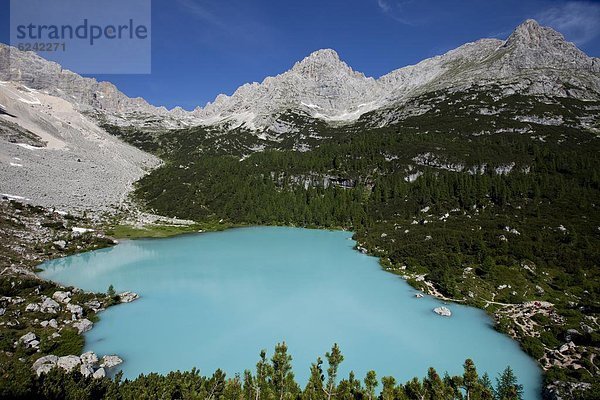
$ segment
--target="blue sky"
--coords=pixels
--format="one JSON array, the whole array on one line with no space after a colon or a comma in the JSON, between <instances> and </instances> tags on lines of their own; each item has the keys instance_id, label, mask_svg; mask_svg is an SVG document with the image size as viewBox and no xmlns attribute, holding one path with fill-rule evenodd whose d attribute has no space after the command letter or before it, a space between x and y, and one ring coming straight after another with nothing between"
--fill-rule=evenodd
<instances>
[{"instance_id":1,"label":"blue sky","mask_svg":"<svg viewBox=\"0 0 600 400\"><path fill-rule=\"evenodd\" d=\"M267 76L278 74L288 69L296 62L317 49L333 47L352 68L371 76L378 77L395 69L447 51L467 42L484 37L506 38L517 25L527 18L535 18L543 24L553 26L590 55L600 57L600 1L510 0L278 0L152 0L152 75L95 75L98 79L111 81L129 96L142 96L153 104L171 107L178 105L191 109L212 100L220 93L230 94L246 82L261 81ZM9 0L0 0L1 42L7 42L8 21L6 9Z\"/></svg>"}]
</instances>

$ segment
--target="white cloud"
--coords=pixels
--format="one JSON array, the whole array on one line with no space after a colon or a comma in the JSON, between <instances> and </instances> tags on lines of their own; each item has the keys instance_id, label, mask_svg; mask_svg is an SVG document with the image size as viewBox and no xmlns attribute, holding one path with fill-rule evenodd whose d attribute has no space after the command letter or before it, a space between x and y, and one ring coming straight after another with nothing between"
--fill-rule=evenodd
<instances>
[{"instance_id":1,"label":"white cloud","mask_svg":"<svg viewBox=\"0 0 600 400\"><path fill-rule=\"evenodd\" d=\"M550 26L564 34L567 39L574 42L579 45L583 45L596 37L600 34L600 3L596 2L572 1L559 6L553 7L542 12L535 17L541 24Z\"/></svg>"},{"instance_id":2,"label":"white cloud","mask_svg":"<svg viewBox=\"0 0 600 400\"><path fill-rule=\"evenodd\" d=\"M416 25L417 21L413 18L409 18L407 15L406 5L407 6L414 2L414 0L377 0L377 3L380 9L386 14L393 19L403 24L408 25Z\"/></svg>"},{"instance_id":3,"label":"white cloud","mask_svg":"<svg viewBox=\"0 0 600 400\"><path fill-rule=\"evenodd\" d=\"M219 18L204 5L202 1L186 0L177 0L178 4L189 13L199 19L207 23L220 27L225 27L225 25L221 19Z\"/></svg>"},{"instance_id":4,"label":"white cloud","mask_svg":"<svg viewBox=\"0 0 600 400\"><path fill-rule=\"evenodd\" d=\"M378 0L378 4L381 9L385 12L389 12L390 8L390 4L385 0Z\"/></svg>"}]
</instances>

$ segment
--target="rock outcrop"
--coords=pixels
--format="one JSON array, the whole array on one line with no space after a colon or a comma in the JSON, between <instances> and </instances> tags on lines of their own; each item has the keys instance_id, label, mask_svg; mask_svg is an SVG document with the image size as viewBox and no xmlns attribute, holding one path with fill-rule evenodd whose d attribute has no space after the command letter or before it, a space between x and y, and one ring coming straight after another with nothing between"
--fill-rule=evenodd
<instances>
[{"instance_id":1,"label":"rock outcrop","mask_svg":"<svg viewBox=\"0 0 600 400\"><path fill-rule=\"evenodd\" d=\"M106 370L121 364L122 360L118 357L113 355L109 356L104 356L100 365L98 357L94 352L87 352L79 356L71 355L60 357L53 355L49 355L41 357L33 363L32 368L38 376L48 372L56 367L61 368L67 372L70 372L78 369L81 374L87 377L91 376L97 380L106 376Z\"/></svg>"}]
</instances>

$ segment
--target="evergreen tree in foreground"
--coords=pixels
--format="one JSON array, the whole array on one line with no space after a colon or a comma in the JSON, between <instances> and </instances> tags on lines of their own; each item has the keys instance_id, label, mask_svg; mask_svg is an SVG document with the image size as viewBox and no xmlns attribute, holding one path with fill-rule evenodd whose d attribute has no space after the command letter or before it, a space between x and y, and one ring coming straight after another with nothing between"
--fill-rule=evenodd
<instances>
[{"instance_id":1,"label":"evergreen tree in foreground","mask_svg":"<svg viewBox=\"0 0 600 400\"><path fill-rule=\"evenodd\" d=\"M497 382L495 392L495 398L498 400L522 400L523 396L523 386L517 382L517 378L514 374L510 366L507 366L503 373L496 380Z\"/></svg>"}]
</instances>

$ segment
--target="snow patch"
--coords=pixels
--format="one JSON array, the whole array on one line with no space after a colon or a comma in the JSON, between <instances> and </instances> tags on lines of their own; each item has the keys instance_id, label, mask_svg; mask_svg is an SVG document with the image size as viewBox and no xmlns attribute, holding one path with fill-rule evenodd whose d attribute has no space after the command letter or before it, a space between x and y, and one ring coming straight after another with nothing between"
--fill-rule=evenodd
<instances>
[{"instance_id":1,"label":"snow patch","mask_svg":"<svg viewBox=\"0 0 600 400\"><path fill-rule=\"evenodd\" d=\"M312 109L321 109L323 108L319 106L314 104L307 104L303 102L301 102L301 105Z\"/></svg>"},{"instance_id":2,"label":"snow patch","mask_svg":"<svg viewBox=\"0 0 600 400\"><path fill-rule=\"evenodd\" d=\"M15 145L16 145L29 150L38 150L42 149L42 147L38 147L23 143L15 143Z\"/></svg>"},{"instance_id":3,"label":"snow patch","mask_svg":"<svg viewBox=\"0 0 600 400\"><path fill-rule=\"evenodd\" d=\"M27 104L34 105L41 105L41 103L38 99L34 97L34 100L28 100L24 98L20 97L17 100Z\"/></svg>"},{"instance_id":4,"label":"snow patch","mask_svg":"<svg viewBox=\"0 0 600 400\"><path fill-rule=\"evenodd\" d=\"M73 227L72 230L73 233L81 233L94 232L94 230L92 229L77 227Z\"/></svg>"},{"instance_id":5,"label":"snow patch","mask_svg":"<svg viewBox=\"0 0 600 400\"><path fill-rule=\"evenodd\" d=\"M1 193L0 196L8 198L10 200L30 200L30 199L20 196L8 194Z\"/></svg>"}]
</instances>

